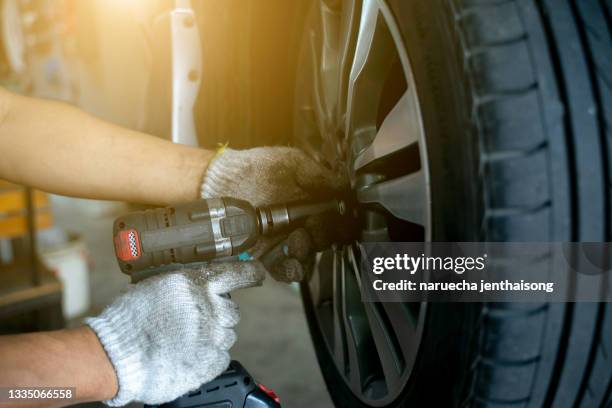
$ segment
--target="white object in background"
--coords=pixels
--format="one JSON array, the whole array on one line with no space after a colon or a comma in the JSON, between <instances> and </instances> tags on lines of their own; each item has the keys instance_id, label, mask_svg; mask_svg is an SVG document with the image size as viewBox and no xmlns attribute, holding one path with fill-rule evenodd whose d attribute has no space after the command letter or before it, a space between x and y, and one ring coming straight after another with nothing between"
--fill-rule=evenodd
<instances>
[{"instance_id":1,"label":"white object in background","mask_svg":"<svg viewBox=\"0 0 612 408\"><path fill-rule=\"evenodd\" d=\"M12 240L7 238L2 238L0 241L0 264L5 263L3 264L8 264L12 262L14 258Z\"/></svg>"},{"instance_id":2,"label":"white object in background","mask_svg":"<svg viewBox=\"0 0 612 408\"><path fill-rule=\"evenodd\" d=\"M172 142L192 146L198 146L198 141L193 111L200 87L202 72L202 52L199 31L194 11L191 6L191 0L177 0L175 9L170 12L170 20L172 63Z\"/></svg>"},{"instance_id":3,"label":"white object in background","mask_svg":"<svg viewBox=\"0 0 612 408\"><path fill-rule=\"evenodd\" d=\"M83 314L88 311L90 304L89 274L87 258L87 251L84 243L78 235L72 234L67 241L41 250L40 255L45 265L55 272L63 284L63 311L65 318L70 319Z\"/></svg>"},{"instance_id":4,"label":"white object in background","mask_svg":"<svg viewBox=\"0 0 612 408\"><path fill-rule=\"evenodd\" d=\"M78 213L80 218L95 218L110 217L114 218L116 214L122 214L128 211L127 205L122 202L85 199L49 194L53 214L54 218L58 220L57 224L66 226L71 229L75 223L66 223L75 212ZM81 231L80 227L74 227L77 231Z\"/></svg>"},{"instance_id":5,"label":"white object in background","mask_svg":"<svg viewBox=\"0 0 612 408\"><path fill-rule=\"evenodd\" d=\"M22 26L22 18L17 0L4 0L1 4L1 12L2 20L0 24L2 35L2 40L10 68L17 74L23 72L25 65L24 57L25 53L25 43Z\"/></svg>"}]
</instances>

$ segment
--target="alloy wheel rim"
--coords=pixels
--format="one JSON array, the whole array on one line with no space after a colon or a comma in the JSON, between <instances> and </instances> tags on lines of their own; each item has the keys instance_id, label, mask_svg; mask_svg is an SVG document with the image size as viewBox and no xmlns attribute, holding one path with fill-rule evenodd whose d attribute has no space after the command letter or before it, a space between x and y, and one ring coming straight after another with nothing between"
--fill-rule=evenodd
<instances>
[{"instance_id":1,"label":"alloy wheel rim","mask_svg":"<svg viewBox=\"0 0 612 408\"><path fill-rule=\"evenodd\" d=\"M307 288L321 333L338 372L356 397L368 405L384 406L396 399L409 381L422 335L426 313L426 303L361 302L360 255L359 241L429 241L431 237L431 206L427 149L414 78L399 29L389 8L382 0L349 1L319 0L313 10L303 41L298 78L299 84L296 96L296 142L317 160L333 169L347 173L358 205L361 236L353 243L335 247L317 254L313 269L307 276Z\"/></svg>"}]
</instances>

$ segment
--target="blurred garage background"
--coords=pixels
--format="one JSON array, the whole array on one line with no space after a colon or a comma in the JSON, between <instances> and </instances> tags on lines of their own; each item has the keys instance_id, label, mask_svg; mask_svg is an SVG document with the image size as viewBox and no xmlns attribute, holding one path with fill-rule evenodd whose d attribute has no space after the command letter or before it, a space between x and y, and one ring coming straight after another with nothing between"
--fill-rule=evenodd
<instances>
[{"instance_id":1,"label":"blurred garage background","mask_svg":"<svg viewBox=\"0 0 612 408\"><path fill-rule=\"evenodd\" d=\"M176 2L164 0L1 0L0 84L18 93L66 101L113 123L168 138L170 133L170 40L166 17ZM97 313L129 283L115 263L111 240L112 220L133 204L102 202L53 196L0 180L0 334L78 326L84 316ZM307 1L206 0L194 2L203 55L200 89L194 113L200 144L208 148L225 141L234 147L286 143L292 130L291 116L296 52ZM316 360L296 288L268 280L264 287L237 294L243 318L238 328L239 339L233 350L233 358L240 360L256 378L276 391L287 407L326 407L331 406Z\"/></svg>"}]
</instances>

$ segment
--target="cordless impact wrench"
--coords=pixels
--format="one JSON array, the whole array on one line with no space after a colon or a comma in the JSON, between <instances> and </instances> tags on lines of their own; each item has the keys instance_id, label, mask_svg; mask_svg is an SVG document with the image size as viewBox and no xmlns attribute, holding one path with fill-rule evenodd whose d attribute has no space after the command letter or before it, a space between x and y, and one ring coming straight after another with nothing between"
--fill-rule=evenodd
<instances>
[{"instance_id":1,"label":"cordless impact wrench","mask_svg":"<svg viewBox=\"0 0 612 408\"><path fill-rule=\"evenodd\" d=\"M159 273L195 266L217 260L234 260L256 244L258 237L272 234L297 225L309 216L330 212L342 215L346 212L345 203L340 200L311 203L289 203L255 208L247 201L225 197L199 200L184 204L135 212L119 217L114 224L113 233L115 250L120 269L131 277L133 283ZM228 370L212 382L202 385L200 389L163 406L172 407L208 407L249 408L280 407L278 399L271 391L255 381L238 362L232 362ZM240 384L231 387L226 384Z\"/></svg>"}]
</instances>

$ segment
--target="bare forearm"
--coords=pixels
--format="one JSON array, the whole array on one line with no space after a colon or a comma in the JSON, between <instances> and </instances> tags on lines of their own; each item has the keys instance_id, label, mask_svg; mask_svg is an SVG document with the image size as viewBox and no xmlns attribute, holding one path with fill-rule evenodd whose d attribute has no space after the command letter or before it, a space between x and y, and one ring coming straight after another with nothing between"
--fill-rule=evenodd
<instances>
[{"instance_id":1,"label":"bare forearm","mask_svg":"<svg viewBox=\"0 0 612 408\"><path fill-rule=\"evenodd\" d=\"M71 403L111 399L117 392L117 382L114 370L95 334L87 326L76 329L6 336L0 336L0 387L48 387L75 388L76 398ZM44 406L65 406L65 401L50 401Z\"/></svg>"},{"instance_id":2,"label":"bare forearm","mask_svg":"<svg viewBox=\"0 0 612 408\"><path fill-rule=\"evenodd\" d=\"M116 200L155 204L166 204L191 200L198 197L201 181L206 167L213 153L209 151L173 144L168 141L112 125L64 104L21 97L0 89L0 107L3 111L0 124L0 177L14 182L28 185L57 194L87 198Z\"/></svg>"}]
</instances>

